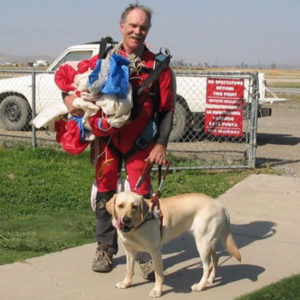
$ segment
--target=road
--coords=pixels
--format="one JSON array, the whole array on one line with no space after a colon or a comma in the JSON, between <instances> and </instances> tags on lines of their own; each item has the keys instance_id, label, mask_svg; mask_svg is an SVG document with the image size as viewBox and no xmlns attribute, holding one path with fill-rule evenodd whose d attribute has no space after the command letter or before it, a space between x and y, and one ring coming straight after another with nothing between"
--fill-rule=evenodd
<instances>
[{"instance_id":1,"label":"road","mask_svg":"<svg viewBox=\"0 0 300 300\"><path fill-rule=\"evenodd\" d=\"M300 177L300 120L299 116L300 112L300 100L276 104L272 105L272 117L262 118L258 120L258 130L257 141L258 145L257 150L257 165L271 166L289 176Z\"/></svg>"}]
</instances>

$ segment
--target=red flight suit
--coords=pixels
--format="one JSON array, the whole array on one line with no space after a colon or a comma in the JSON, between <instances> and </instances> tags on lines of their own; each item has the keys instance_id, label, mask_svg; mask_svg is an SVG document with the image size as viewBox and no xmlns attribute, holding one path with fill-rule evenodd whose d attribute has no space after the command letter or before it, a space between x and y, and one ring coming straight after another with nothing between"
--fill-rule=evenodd
<instances>
[{"instance_id":1,"label":"red flight suit","mask_svg":"<svg viewBox=\"0 0 300 300\"><path fill-rule=\"evenodd\" d=\"M142 131L153 117L154 113L154 96L149 95L153 89L153 84L149 87L145 88L143 92L133 101L139 103L144 102L143 107L135 119L130 121L120 128L113 128L108 124L104 118L101 118L100 113L90 118L90 123L93 133L97 136L104 137L111 136L111 141L119 150L123 155L132 147ZM118 178L121 166L121 158L108 146L104 142L100 140L100 154L96 168L96 174L101 174L97 180L97 184L98 192L116 191ZM125 167L131 189L132 191L145 165L145 161L156 142L152 141L146 149L138 151L125 161ZM159 77L160 93L160 98L159 111L174 111L174 100L175 98L172 80L172 73L170 68L166 68L161 72ZM137 90L144 80L149 76L149 72L142 71L132 75L130 81L133 90ZM146 48L142 55L141 60L144 66L151 71L154 66L155 55ZM150 177L150 175L141 185L136 192L141 195L149 194L151 188ZM103 163L108 159L112 159L109 164L104 167ZM121 51L121 55L126 57L125 51Z\"/></svg>"}]
</instances>

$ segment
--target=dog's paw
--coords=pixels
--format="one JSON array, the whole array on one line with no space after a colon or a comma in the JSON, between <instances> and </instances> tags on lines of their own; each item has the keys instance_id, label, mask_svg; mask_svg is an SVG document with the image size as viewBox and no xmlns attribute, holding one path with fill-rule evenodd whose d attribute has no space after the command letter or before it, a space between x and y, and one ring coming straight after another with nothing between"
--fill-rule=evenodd
<instances>
[{"instance_id":1,"label":"dog's paw","mask_svg":"<svg viewBox=\"0 0 300 300\"><path fill-rule=\"evenodd\" d=\"M161 290L156 290L155 288L151 290L149 294L150 297L155 298L161 297Z\"/></svg>"},{"instance_id":2,"label":"dog's paw","mask_svg":"<svg viewBox=\"0 0 300 300\"><path fill-rule=\"evenodd\" d=\"M211 273L207 281L209 284L213 284L215 280L215 274Z\"/></svg>"},{"instance_id":3,"label":"dog's paw","mask_svg":"<svg viewBox=\"0 0 300 300\"><path fill-rule=\"evenodd\" d=\"M195 284L191 286L191 290L194 291L198 292L203 290L204 288L205 287L201 284L197 283L198 284Z\"/></svg>"},{"instance_id":4,"label":"dog's paw","mask_svg":"<svg viewBox=\"0 0 300 300\"><path fill-rule=\"evenodd\" d=\"M123 282L119 282L115 284L115 287L121 289L125 289L129 287L130 285L130 283L122 281Z\"/></svg>"}]
</instances>

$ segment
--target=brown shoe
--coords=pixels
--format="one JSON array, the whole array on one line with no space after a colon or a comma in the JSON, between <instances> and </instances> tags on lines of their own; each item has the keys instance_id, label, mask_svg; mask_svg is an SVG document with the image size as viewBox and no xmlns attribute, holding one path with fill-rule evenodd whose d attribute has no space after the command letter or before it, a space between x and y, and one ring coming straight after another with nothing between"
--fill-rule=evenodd
<instances>
[{"instance_id":1,"label":"brown shoe","mask_svg":"<svg viewBox=\"0 0 300 300\"><path fill-rule=\"evenodd\" d=\"M112 270L112 259L113 255L109 253L108 252L108 248L107 246L103 244L99 244L96 250L96 254L92 265L92 270L96 272L108 272Z\"/></svg>"},{"instance_id":2,"label":"brown shoe","mask_svg":"<svg viewBox=\"0 0 300 300\"><path fill-rule=\"evenodd\" d=\"M154 267L153 262L154 261L150 260L144 263L139 263L140 268L141 270L142 276L143 278L148 280L153 281L155 280Z\"/></svg>"}]
</instances>

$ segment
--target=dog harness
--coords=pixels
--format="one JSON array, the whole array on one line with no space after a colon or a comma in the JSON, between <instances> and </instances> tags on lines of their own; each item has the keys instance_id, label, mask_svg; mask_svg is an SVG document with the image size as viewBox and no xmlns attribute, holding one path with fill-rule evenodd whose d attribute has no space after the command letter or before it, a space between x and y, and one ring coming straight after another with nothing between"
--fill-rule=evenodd
<instances>
[{"instance_id":1,"label":"dog harness","mask_svg":"<svg viewBox=\"0 0 300 300\"><path fill-rule=\"evenodd\" d=\"M163 175L162 178L159 178L159 186L157 192L154 193L151 199L152 204L151 209L147 214L143 221L136 227L134 228L138 228L147 221L150 220L155 219L159 219L160 223L160 230L162 234L163 219L163 215L160 209L160 203L159 199L161 195L162 188L169 170L171 163L167 161L165 170ZM141 184L142 184L146 177L150 174L152 165L148 163L147 163L144 168L142 173L137 182L135 187L133 191L136 191Z\"/></svg>"}]
</instances>

